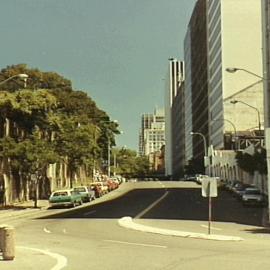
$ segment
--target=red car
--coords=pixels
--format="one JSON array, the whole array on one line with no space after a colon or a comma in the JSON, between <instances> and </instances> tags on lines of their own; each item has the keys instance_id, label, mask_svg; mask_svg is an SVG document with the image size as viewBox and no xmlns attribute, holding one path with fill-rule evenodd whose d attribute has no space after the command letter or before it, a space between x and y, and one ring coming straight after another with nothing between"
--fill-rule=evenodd
<instances>
[{"instance_id":1,"label":"red car","mask_svg":"<svg viewBox=\"0 0 270 270\"><path fill-rule=\"evenodd\" d=\"M95 197L98 198L102 196L103 195L103 191L101 185L99 183L95 182L91 184L90 188L95 191Z\"/></svg>"}]
</instances>

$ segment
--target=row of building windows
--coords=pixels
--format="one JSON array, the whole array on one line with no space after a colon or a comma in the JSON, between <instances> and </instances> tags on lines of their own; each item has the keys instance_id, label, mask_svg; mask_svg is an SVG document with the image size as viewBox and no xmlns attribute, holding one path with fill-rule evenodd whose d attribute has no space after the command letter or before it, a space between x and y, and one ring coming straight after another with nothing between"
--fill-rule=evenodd
<instances>
[{"instance_id":1,"label":"row of building windows","mask_svg":"<svg viewBox=\"0 0 270 270\"><path fill-rule=\"evenodd\" d=\"M217 38L219 37L221 33L220 28L221 30L221 22L220 20L217 24L216 28L215 28L214 32L209 33L209 48L212 48L214 44L215 43Z\"/></svg>"},{"instance_id":2,"label":"row of building windows","mask_svg":"<svg viewBox=\"0 0 270 270\"><path fill-rule=\"evenodd\" d=\"M221 33L218 38L217 36L216 43L212 48L209 48L209 61L210 63L214 60L216 56L221 50Z\"/></svg>"},{"instance_id":3,"label":"row of building windows","mask_svg":"<svg viewBox=\"0 0 270 270\"><path fill-rule=\"evenodd\" d=\"M214 18L213 17L215 12L217 12L217 9L220 9L220 2L218 3L212 4L214 3L209 4L209 10L208 15L209 13L209 18ZM210 20L211 23L211 19Z\"/></svg>"},{"instance_id":4,"label":"row of building windows","mask_svg":"<svg viewBox=\"0 0 270 270\"><path fill-rule=\"evenodd\" d=\"M218 10L217 11L214 16L211 20L210 24L209 25L209 33L212 33L217 24L217 23L219 19L219 23L221 21L220 14L220 9Z\"/></svg>"}]
</instances>

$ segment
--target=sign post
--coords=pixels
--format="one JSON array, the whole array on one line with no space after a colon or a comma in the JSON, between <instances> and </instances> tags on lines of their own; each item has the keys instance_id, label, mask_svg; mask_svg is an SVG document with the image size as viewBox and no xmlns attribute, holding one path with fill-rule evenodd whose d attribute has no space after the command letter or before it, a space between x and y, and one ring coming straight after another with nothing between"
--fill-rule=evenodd
<instances>
[{"instance_id":1,"label":"sign post","mask_svg":"<svg viewBox=\"0 0 270 270\"><path fill-rule=\"evenodd\" d=\"M208 197L208 234L211 234L211 230L212 212L212 197L217 197L217 181L216 177L204 177L202 180L202 196L204 197Z\"/></svg>"}]
</instances>

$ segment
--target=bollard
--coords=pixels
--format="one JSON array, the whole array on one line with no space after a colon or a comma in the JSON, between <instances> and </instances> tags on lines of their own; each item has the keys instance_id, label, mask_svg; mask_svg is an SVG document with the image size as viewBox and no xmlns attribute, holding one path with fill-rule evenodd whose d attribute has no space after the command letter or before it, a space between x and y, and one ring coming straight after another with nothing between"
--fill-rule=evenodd
<instances>
[{"instance_id":1,"label":"bollard","mask_svg":"<svg viewBox=\"0 0 270 270\"><path fill-rule=\"evenodd\" d=\"M3 240L4 242L3 237L3 231L5 227L8 227L8 225L4 224L0 224L0 252L3 251Z\"/></svg>"},{"instance_id":2,"label":"bollard","mask_svg":"<svg viewBox=\"0 0 270 270\"><path fill-rule=\"evenodd\" d=\"M4 228L2 231L3 246L2 247L2 255L4 260L13 260L15 256L15 231L13 227L7 226L8 227L4 227Z\"/></svg>"}]
</instances>

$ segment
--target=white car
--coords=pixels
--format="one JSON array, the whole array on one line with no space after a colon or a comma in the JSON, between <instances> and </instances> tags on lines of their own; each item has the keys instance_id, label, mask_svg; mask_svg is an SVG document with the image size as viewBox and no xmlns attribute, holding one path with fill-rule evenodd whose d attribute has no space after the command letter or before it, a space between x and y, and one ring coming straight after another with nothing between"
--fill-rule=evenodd
<instances>
[{"instance_id":1,"label":"white car","mask_svg":"<svg viewBox=\"0 0 270 270\"><path fill-rule=\"evenodd\" d=\"M261 193L259 189L255 188L246 188L242 196L242 201L244 205L263 205L265 201L264 202L264 197L262 193Z\"/></svg>"}]
</instances>

